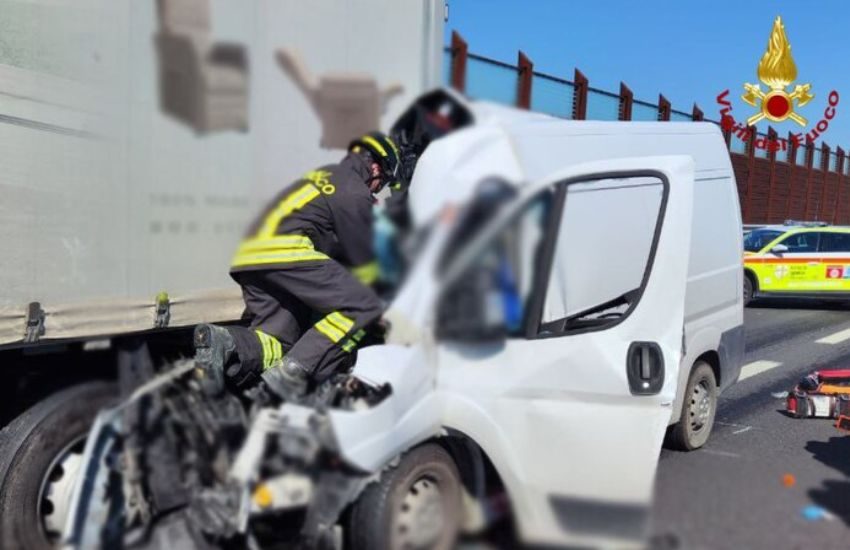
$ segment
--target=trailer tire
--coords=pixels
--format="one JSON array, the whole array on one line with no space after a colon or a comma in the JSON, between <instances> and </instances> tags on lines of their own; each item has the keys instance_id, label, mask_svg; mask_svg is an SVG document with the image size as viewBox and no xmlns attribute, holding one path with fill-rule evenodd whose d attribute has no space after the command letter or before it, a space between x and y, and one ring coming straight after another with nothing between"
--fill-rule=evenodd
<instances>
[{"instance_id":1,"label":"trailer tire","mask_svg":"<svg viewBox=\"0 0 850 550\"><path fill-rule=\"evenodd\" d=\"M415 548L426 548L430 550L448 550L455 547L461 523L461 481L457 468L450 455L440 445L429 443L416 448L402 456L398 465L384 471L379 480L368 486L354 505L349 516L348 535L350 547L356 550Z\"/></svg>"},{"instance_id":2,"label":"trailer tire","mask_svg":"<svg viewBox=\"0 0 850 550\"><path fill-rule=\"evenodd\" d=\"M77 452L99 410L108 405L118 396L115 384L97 381L81 384L61 390L29 408L0 431L0 541L0 548L23 548L37 550L54 548L59 541L48 536L41 510L49 504L40 504L41 493L48 474L62 475L62 462L56 462L65 452Z\"/></svg>"},{"instance_id":3,"label":"trailer tire","mask_svg":"<svg viewBox=\"0 0 850 550\"><path fill-rule=\"evenodd\" d=\"M667 435L666 446L677 450L690 451L698 449L706 443L712 430L717 409L717 386L715 374L711 366L703 360L695 362L687 382L679 420L676 424L671 427Z\"/></svg>"}]
</instances>

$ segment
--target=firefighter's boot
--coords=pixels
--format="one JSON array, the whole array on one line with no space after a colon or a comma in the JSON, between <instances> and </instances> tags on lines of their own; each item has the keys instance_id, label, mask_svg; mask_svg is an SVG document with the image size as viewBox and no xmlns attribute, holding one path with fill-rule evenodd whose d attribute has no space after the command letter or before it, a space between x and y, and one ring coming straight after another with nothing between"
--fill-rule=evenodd
<instances>
[{"instance_id":1,"label":"firefighter's boot","mask_svg":"<svg viewBox=\"0 0 850 550\"><path fill-rule=\"evenodd\" d=\"M195 327L193 340L195 348L195 361L198 368L197 372L204 391L210 395L219 395L225 388L225 367L236 350L235 342L228 329L211 324L202 324Z\"/></svg>"},{"instance_id":2,"label":"firefighter's boot","mask_svg":"<svg viewBox=\"0 0 850 550\"><path fill-rule=\"evenodd\" d=\"M309 375L309 371L298 361L290 357L284 357L279 363L264 371L261 376L271 391L287 402L297 402L306 394Z\"/></svg>"}]
</instances>

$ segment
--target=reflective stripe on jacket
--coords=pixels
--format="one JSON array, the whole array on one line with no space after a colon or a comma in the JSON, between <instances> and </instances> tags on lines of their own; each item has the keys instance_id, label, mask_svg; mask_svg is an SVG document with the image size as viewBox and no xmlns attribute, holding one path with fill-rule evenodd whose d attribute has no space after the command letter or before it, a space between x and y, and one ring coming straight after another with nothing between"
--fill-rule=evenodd
<instances>
[{"instance_id":1,"label":"reflective stripe on jacket","mask_svg":"<svg viewBox=\"0 0 850 550\"><path fill-rule=\"evenodd\" d=\"M374 282L378 275L373 248L373 231L372 196L366 184L370 171L359 155L347 155L340 164L327 166L311 172L279 194L250 227L231 262L231 272L259 269L284 268L295 263L335 260L348 267L365 285Z\"/></svg>"}]
</instances>

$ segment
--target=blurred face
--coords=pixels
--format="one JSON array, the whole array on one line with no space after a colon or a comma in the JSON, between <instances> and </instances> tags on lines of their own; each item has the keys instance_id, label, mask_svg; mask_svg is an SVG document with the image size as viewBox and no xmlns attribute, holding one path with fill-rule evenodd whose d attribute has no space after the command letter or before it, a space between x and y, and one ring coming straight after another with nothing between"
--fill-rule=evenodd
<instances>
[{"instance_id":1,"label":"blurred face","mask_svg":"<svg viewBox=\"0 0 850 550\"><path fill-rule=\"evenodd\" d=\"M379 192L382 186L381 171L380 165L376 163L372 163L370 167L371 173L373 177L369 184L370 190L373 194Z\"/></svg>"}]
</instances>

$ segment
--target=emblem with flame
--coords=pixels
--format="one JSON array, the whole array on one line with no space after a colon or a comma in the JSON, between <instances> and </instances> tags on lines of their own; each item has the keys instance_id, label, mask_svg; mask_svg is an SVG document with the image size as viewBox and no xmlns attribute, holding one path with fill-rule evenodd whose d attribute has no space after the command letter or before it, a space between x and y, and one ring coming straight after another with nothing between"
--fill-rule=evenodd
<instances>
[{"instance_id":1,"label":"emblem with flame","mask_svg":"<svg viewBox=\"0 0 850 550\"><path fill-rule=\"evenodd\" d=\"M801 108L813 99L814 95L810 93L811 84L796 85L790 94L785 90L797 77L797 69L791 54L791 48L780 17L776 17L767 48L759 63L757 72L759 80L769 88L766 92L762 91L759 84L744 84L745 93L741 97L747 103L755 107L760 107L760 112L748 118L747 124L751 126L764 118L776 122L781 122L789 118L801 126L806 126L807 122L805 118L794 112L794 101Z\"/></svg>"}]
</instances>

